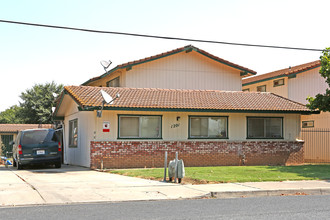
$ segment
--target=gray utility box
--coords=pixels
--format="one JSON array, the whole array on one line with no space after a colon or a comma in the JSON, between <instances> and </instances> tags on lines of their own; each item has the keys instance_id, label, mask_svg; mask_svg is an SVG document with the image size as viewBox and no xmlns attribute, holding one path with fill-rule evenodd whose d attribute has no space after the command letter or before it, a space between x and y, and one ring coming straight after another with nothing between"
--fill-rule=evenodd
<instances>
[{"instance_id":1,"label":"gray utility box","mask_svg":"<svg viewBox=\"0 0 330 220\"><path fill-rule=\"evenodd\" d=\"M181 180L185 175L184 163L182 159L177 161L177 174L178 182L181 183ZM175 160L171 160L169 163L168 168L168 173L170 181L172 181L175 176Z\"/></svg>"}]
</instances>

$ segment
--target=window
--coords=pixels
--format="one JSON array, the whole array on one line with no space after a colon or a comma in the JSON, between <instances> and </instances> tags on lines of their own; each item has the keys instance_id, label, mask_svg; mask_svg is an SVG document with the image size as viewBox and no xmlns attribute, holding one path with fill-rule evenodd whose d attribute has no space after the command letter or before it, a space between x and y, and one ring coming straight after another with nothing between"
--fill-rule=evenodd
<instances>
[{"instance_id":1,"label":"window","mask_svg":"<svg viewBox=\"0 0 330 220\"><path fill-rule=\"evenodd\" d=\"M284 79L280 79L278 80L274 80L273 83L273 87L280 86L284 85Z\"/></svg>"},{"instance_id":2,"label":"window","mask_svg":"<svg viewBox=\"0 0 330 220\"><path fill-rule=\"evenodd\" d=\"M23 133L22 142L21 140L22 145L33 144L37 144L47 142L58 142L58 139L56 135L54 130L28 130Z\"/></svg>"},{"instance_id":3,"label":"window","mask_svg":"<svg viewBox=\"0 0 330 220\"><path fill-rule=\"evenodd\" d=\"M69 121L69 147L77 147L78 135L78 119L74 119L74 120Z\"/></svg>"},{"instance_id":4,"label":"window","mask_svg":"<svg viewBox=\"0 0 330 220\"><path fill-rule=\"evenodd\" d=\"M228 138L228 132L227 134L228 124L228 117L218 117L196 116L190 116L189 119L189 138Z\"/></svg>"},{"instance_id":5,"label":"window","mask_svg":"<svg viewBox=\"0 0 330 220\"><path fill-rule=\"evenodd\" d=\"M160 139L162 134L161 127L161 116L131 116L121 115L123 116L119 116L119 138L141 138Z\"/></svg>"},{"instance_id":6,"label":"window","mask_svg":"<svg viewBox=\"0 0 330 220\"><path fill-rule=\"evenodd\" d=\"M310 128L314 127L314 121L302 121L302 128Z\"/></svg>"},{"instance_id":7,"label":"window","mask_svg":"<svg viewBox=\"0 0 330 220\"><path fill-rule=\"evenodd\" d=\"M246 89L241 90L244 92L249 92L251 90L248 88Z\"/></svg>"},{"instance_id":8,"label":"window","mask_svg":"<svg viewBox=\"0 0 330 220\"><path fill-rule=\"evenodd\" d=\"M261 85L263 86L258 86L257 88L257 92L266 92L266 85Z\"/></svg>"},{"instance_id":9,"label":"window","mask_svg":"<svg viewBox=\"0 0 330 220\"><path fill-rule=\"evenodd\" d=\"M119 87L120 85L120 77L117 77L107 82L107 87Z\"/></svg>"},{"instance_id":10,"label":"window","mask_svg":"<svg viewBox=\"0 0 330 220\"><path fill-rule=\"evenodd\" d=\"M266 117L268 118L258 117L248 117L247 120L247 138L254 139L264 139L262 138L269 139L279 139L283 138L283 128L282 130L283 124L283 118L274 118Z\"/></svg>"}]
</instances>

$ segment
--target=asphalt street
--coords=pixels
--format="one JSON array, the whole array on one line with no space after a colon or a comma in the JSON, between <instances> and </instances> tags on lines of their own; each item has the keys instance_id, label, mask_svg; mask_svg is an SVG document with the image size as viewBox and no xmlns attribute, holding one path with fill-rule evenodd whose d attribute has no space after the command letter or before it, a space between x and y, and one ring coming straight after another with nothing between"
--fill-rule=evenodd
<instances>
[{"instance_id":1,"label":"asphalt street","mask_svg":"<svg viewBox=\"0 0 330 220\"><path fill-rule=\"evenodd\" d=\"M330 215L330 196L283 196L279 197L265 197L245 198L223 199L206 199L184 200L143 201L127 202L78 204L68 205L18 207L4 208L0 208L0 219L32 219L36 220L41 219L139 219L265 219L269 220L274 219L328 219Z\"/></svg>"}]
</instances>

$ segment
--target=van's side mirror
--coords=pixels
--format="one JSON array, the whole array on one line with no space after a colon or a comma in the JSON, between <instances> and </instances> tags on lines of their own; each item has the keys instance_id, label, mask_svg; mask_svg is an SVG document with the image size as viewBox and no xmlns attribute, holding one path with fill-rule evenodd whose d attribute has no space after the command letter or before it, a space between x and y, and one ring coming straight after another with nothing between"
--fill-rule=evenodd
<instances>
[{"instance_id":1,"label":"van's side mirror","mask_svg":"<svg viewBox=\"0 0 330 220\"><path fill-rule=\"evenodd\" d=\"M16 143L14 141L10 141L9 144L10 145L12 145Z\"/></svg>"}]
</instances>

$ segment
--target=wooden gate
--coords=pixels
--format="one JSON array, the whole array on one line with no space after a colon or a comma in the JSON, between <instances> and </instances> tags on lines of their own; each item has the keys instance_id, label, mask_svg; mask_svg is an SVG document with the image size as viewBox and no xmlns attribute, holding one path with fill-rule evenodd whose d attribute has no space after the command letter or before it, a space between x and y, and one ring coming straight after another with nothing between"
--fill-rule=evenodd
<instances>
[{"instance_id":1,"label":"wooden gate","mask_svg":"<svg viewBox=\"0 0 330 220\"><path fill-rule=\"evenodd\" d=\"M330 128L311 128L309 129L303 128L301 132L301 138L305 141L304 148L304 157L305 163L330 163Z\"/></svg>"},{"instance_id":2,"label":"wooden gate","mask_svg":"<svg viewBox=\"0 0 330 220\"><path fill-rule=\"evenodd\" d=\"M13 135L0 135L1 137L1 154L5 156L7 151L10 152L12 152L12 145L8 144L12 141L13 141Z\"/></svg>"}]
</instances>

